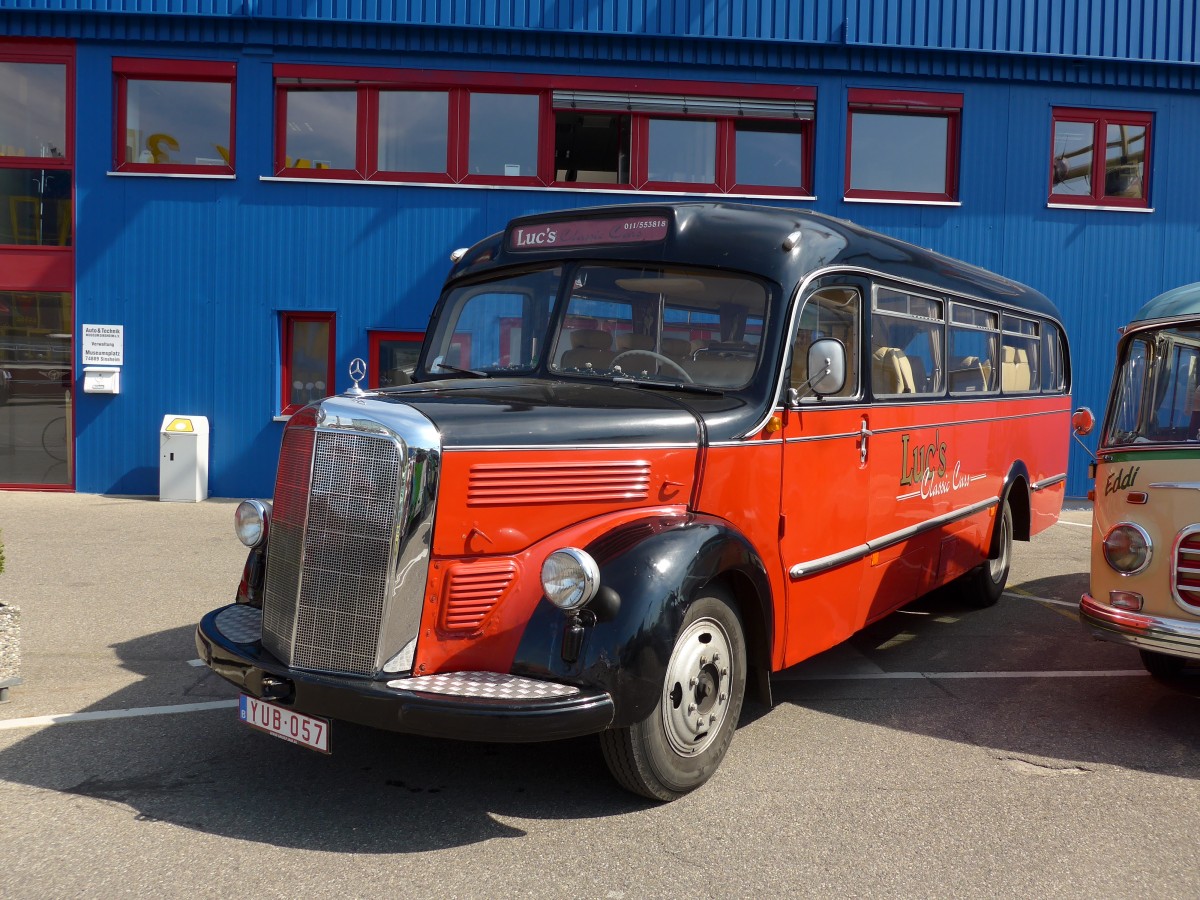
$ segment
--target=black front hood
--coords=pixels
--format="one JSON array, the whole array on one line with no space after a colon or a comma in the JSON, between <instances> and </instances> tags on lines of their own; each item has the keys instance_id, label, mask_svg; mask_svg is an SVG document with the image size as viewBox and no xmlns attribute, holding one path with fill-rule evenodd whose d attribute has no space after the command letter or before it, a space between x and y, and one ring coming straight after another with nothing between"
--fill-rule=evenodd
<instances>
[{"instance_id":1,"label":"black front hood","mask_svg":"<svg viewBox=\"0 0 1200 900\"><path fill-rule=\"evenodd\" d=\"M685 394L619 385L522 379L471 380L459 379L413 385L371 394L373 400L407 404L428 418L441 433L444 448L483 446L507 447L633 445L697 445L703 440L706 408L724 419L736 410L747 413L744 401L726 397Z\"/></svg>"}]
</instances>

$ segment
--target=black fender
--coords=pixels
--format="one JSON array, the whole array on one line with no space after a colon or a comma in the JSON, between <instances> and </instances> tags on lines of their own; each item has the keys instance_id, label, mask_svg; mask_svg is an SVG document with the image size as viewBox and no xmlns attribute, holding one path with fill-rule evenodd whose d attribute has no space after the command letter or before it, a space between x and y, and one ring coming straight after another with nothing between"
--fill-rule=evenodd
<instances>
[{"instance_id":1,"label":"black fender","mask_svg":"<svg viewBox=\"0 0 1200 900\"><path fill-rule=\"evenodd\" d=\"M643 519L620 526L582 548L594 557L600 569L600 587L596 596L577 613L565 613L543 598L526 626L514 660L512 672L607 690L615 704L614 727L624 727L647 717L658 701L673 644L689 608L711 583L720 582L733 597L744 624L748 666L761 672L769 671L773 624L773 606L765 565L749 541L727 522L713 516L691 514ZM565 650L564 639L569 628L583 629L577 651Z\"/></svg>"},{"instance_id":2,"label":"black fender","mask_svg":"<svg viewBox=\"0 0 1200 900\"><path fill-rule=\"evenodd\" d=\"M1008 501L1013 517L1013 536L1015 540L1030 541L1031 518L1030 486L1032 482L1026 464L1018 458L1011 466L1006 476L999 498L1001 504ZM993 528L992 544L989 549L989 556L993 558L998 551L996 544L998 537L998 530Z\"/></svg>"}]
</instances>

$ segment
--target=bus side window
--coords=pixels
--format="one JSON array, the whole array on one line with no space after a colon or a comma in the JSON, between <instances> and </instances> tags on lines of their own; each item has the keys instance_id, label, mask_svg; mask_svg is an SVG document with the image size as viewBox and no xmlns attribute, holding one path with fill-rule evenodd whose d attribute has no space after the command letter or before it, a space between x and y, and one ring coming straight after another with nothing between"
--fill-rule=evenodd
<instances>
[{"instance_id":1,"label":"bus side window","mask_svg":"<svg viewBox=\"0 0 1200 900\"><path fill-rule=\"evenodd\" d=\"M842 389L831 397L840 398L857 397L860 366L858 361L861 314L860 294L856 289L849 287L828 287L816 292L807 299L800 315L796 334L792 342L789 386L797 390L802 400L811 401L816 399L808 385L809 375L807 362L808 350L814 341L823 338L836 338L846 347L846 378Z\"/></svg>"}]
</instances>

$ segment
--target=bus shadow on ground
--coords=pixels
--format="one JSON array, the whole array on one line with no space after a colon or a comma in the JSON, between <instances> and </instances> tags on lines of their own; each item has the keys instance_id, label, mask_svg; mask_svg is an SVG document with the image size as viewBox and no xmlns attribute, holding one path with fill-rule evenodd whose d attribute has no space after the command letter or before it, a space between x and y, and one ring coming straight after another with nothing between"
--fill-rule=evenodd
<instances>
[{"instance_id":1,"label":"bus shadow on ground","mask_svg":"<svg viewBox=\"0 0 1200 900\"><path fill-rule=\"evenodd\" d=\"M217 835L282 847L356 853L413 853L526 834L496 817L539 820L600 818L629 813L653 805L621 790L609 775L595 738L532 744L490 744L427 739L334 722L330 756L296 746L243 725L233 706L211 711L59 724L34 731L0 752L0 770L7 781L126 806L138 822L165 822ZM205 669L196 669L196 681L183 697L165 687L159 693L145 681L108 697L93 709L111 710L144 707L150 695L156 704L192 703L237 697L236 690ZM174 647L181 665L194 654L191 626L150 635L115 646L124 666L152 680Z\"/></svg>"},{"instance_id":2,"label":"bus shadow on ground","mask_svg":"<svg viewBox=\"0 0 1200 900\"><path fill-rule=\"evenodd\" d=\"M1200 777L1200 668L1190 666L1179 679L1161 683L1145 673L1135 648L1094 640L1080 626L1074 605L1087 586L1087 573L1026 581L989 609L972 609L948 586L869 626L837 648L785 671L772 684L776 704L789 704L903 732L987 748L1002 756L1032 757L1090 768L1103 765L1185 777Z\"/></svg>"}]
</instances>

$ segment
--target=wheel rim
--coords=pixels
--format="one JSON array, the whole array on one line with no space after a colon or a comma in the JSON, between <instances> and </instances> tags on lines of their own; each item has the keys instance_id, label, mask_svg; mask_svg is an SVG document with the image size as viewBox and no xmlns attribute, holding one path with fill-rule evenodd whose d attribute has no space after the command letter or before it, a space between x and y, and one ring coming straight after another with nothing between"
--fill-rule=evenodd
<instances>
[{"instance_id":1,"label":"wheel rim","mask_svg":"<svg viewBox=\"0 0 1200 900\"><path fill-rule=\"evenodd\" d=\"M680 636L672 652L666 675L661 705L664 730L671 748L681 756L692 757L702 752L716 739L728 714L733 660L729 636L715 619L703 618L689 625Z\"/></svg>"},{"instance_id":2,"label":"wheel rim","mask_svg":"<svg viewBox=\"0 0 1200 900\"><path fill-rule=\"evenodd\" d=\"M988 562L988 574L993 583L998 584L1005 575L1008 569L1011 546L1012 525L1010 516L1002 515L1000 525L1001 529L999 553L996 558Z\"/></svg>"}]
</instances>

